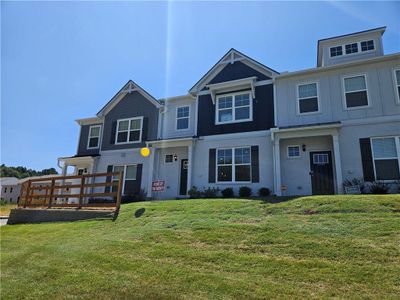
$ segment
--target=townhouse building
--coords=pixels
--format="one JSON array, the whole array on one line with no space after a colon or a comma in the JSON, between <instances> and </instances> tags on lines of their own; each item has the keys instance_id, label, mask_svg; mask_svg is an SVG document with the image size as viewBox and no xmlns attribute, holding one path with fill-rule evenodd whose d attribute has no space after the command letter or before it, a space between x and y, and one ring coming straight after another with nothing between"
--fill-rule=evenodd
<instances>
[{"instance_id":1,"label":"townhouse building","mask_svg":"<svg viewBox=\"0 0 400 300\"><path fill-rule=\"evenodd\" d=\"M343 180L362 177L367 181L383 180L389 183L399 179L400 151L400 54L384 55L382 41L385 27L370 30L318 41L317 68L299 71L280 73L234 49L229 50L185 95L157 100L132 80L128 81L122 88L94 117L77 120L80 130L77 155L59 158L65 175L68 166L73 166L76 174L92 172L124 171L123 193L127 195L138 194L142 188L150 198L167 198L186 197L190 187L232 187L237 192L240 186L250 186L254 192L263 187L268 187L277 195L295 195L343 193ZM152 184L155 180L165 182L163 191L152 192ZM150 150L150 157L140 156L140 148L147 146Z\"/></svg>"}]
</instances>

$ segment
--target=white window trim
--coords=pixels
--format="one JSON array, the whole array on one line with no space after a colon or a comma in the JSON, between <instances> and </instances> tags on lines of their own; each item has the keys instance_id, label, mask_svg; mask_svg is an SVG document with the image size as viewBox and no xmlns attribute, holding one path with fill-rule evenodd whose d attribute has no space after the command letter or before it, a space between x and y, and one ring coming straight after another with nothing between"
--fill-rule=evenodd
<instances>
[{"instance_id":1,"label":"white window trim","mask_svg":"<svg viewBox=\"0 0 400 300\"><path fill-rule=\"evenodd\" d=\"M183 106L178 106L176 107L175 128L176 131L185 131L190 130L190 105L181 105ZM181 108L185 108L183 107L188 107L189 111L189 113L187 117L178 117L178 109ZM178 120L181 119L185 119L187 118L188 120L188 127L186 128L178 129Z\"/></svg>"},{"instance_id":2,"label":"white window trim","mask_svg":"<svg viewBox=\"0 0 400 300\"><path fill-rule=\"evenodd\" d=\"M142 141L143 122L143 116L139 117L129 118L122 119L119 119L117 120L117 124L115 136L115 144L117 145L130 144L141 143ZM139 139L138 141L134 141L130 142L129 139L130 125L132 120L141 120L140 132ZM120 122L124 122L122 121L129 121L128 128L127 133L128 131L127 140L129 141L123 142L118 142L118 132ZM124 130L123 132L125 132Z\"/></svg>"},{"instance_id":3,"label":"white window trim","mask_svg":"<svg viewBox=\"0 0 400 300\"><path fill-rule=\"evenodd\" d=\"M301 149L300 145L288 145L287 148L287 158L290 159L296 159L301 157ZM289 148L291 147L298 147L299 149L299 155L297 156L290 156L289 153Z\"/></svg>"},{"instance_id":4,"label":"white window trim","mask_svg":"<svg viewBox=\"0 0 400 300\"><path fill-rule=\"evenodd\" d=\"M297 103L297 115L302 115L300 116L307 115L317 114L321 113L319 91L319 81L307 81L309 82L304 82L298 83L296 87ZM300 110L300 100L312 98L314 98L315 97L300 98L299 93L299 86L303 85L307 85L310 84L316 84L317 92L317 101L318 109L317 111L301 113Z\"/></svg>"},{"instance_id":5,"label":"white window trim","mask_svg":"<svg viewBox=\"0 0 400 300\"><path fill-rule=\"evenodd\" d=\"M368 84L368 77L366 73L361 73L357 74L354 74L342 76L342 85L343 109L346 110L352 110L363 109L371 107L371 104L369 99ZM345 79L357 77L361 77L359 76L363 76L365 80L365 84L366 88L365 90L357 90L349 92L348 93L360 92L361 91L366 91L367 101L367 105L352 107L347 107L346 94L347 93L345 87Z\"/></svg>"},{"instance_id":6,"label":"white window trim","mask_svg":"<svg viewBox=\"0 0 400 300\"><path fill-rule=\"evenodd\" d=\"M386 158L375 158L374 156L373 143L372 144L373 139L392 138L394 138L396 147L397 157L399 169L400 172L400 135L398 136L393 135L391 136L380 136L372 137L370 138L370 142L372 157L373 162L374 176L375 180L378 180L377 177L376 173L375 160L383 160L396 159L396 157ZM398 180L399 179L394 179L392 180L380 180L378 181L387 182L397 182Z\"/></svg>"},{"instance_id":7,"label":"white window trim","mask_svg":"<svg viewBox=\"0 0 400 300\"><path fill-rule=\"evenodd\" d=\"M357 41L345 43L346 44L340 44L333 46L329 46L329 58L335 59L336 58L340 58L340 57L356 55L361 53L361 54L365 53L374 52L376 51L376 43L375 39L371 38L372 39L365 39ZM358 51L359 52L354 53L346 54L346 51L345 46L350 44L354 44L357 43ZM369 41L372 40L374 44L374 49L370 50L362 51L361 44L362 42L366 42ZM342 55L335 56L331 56L331 48L340 47L338 46L342 46Z\"/></svg>"},{"instance_id":8,"label":"white window trim","mask_svg":"<svg viewBox=\"0 0 400 300\"><path fill-rule=\"evenodd\" d=\"M171 164L175 162L174 159L174 154L165 154L164 159L164 164ZM172 157L172 161L171 162L167 162L166 159L166 157L169 155L173 156Z\"/></svg>"},{"instance_id":9,"label":"white window trim","mask_svg":"<svg viewBox=\"0 0 400 300\"><path fill-rule=\"evenodd\" d=\"M394 68L393 69L393 80L395 96L395 103L398 105L400 105L400 94L398 88L396 75L396 71L400 71L400 67L396 67Z\"/></svg>"},{"instance_id":10,"label":"white window trim","mask_svg":"<svg viewBox=\"0 0 400 300\"><path fill-rule=\"evenodd\" d=\"M251 184L252 182L252 167L251 150L251 146L240 146L236 147L229 147L217 148L216 151L216 179L216 183L221 184ZM249 163L245 163L237 164L237 166L245 165L249 165L250 167L250 181L236 181L235 178L235 165L236 167L235 160L235 149L241 149L244 148L249 148L250 152L250 161ZM232 181L218 181L218 166L232 166ZM218 150L232 150L232 164L218 164Z\"/></svg>"},{"instance_id":11,"label":"white window trim","mask_svg":"<svg viewBox=\"0 0 400 300\"><path fill-rule=\"evenodd\" d=\"M230 93L218 95L216 99L215 108L215 124L218 125L237 123L245 122L249 122L253 121L253 100L251 91L242 91L240 92ZM249 96L249 118L247 119L235 120L235 107L236 109L235 102L235 96L237 95L241 95L243 94L248 94ZM232 96L232 119L231 121L219 122L219 110L218 106L219 102L219 99L225 97L230 97L228 96ZM225 109L220 109L223 110Z\"/></svg>"},{"instance_id":12,"label":"white window trim","mask_svg":"<svg viewBox=\"0 0 400 300\"><path fill-rule=\"evenodd\" d=\"M88 138L87 145L87 149L98 149L99 147L102 134L102 126L100 125L92 125L89 127ZM98 141L97 146L93 147L88 146L90 145L90 141L91 135L90 137L91 129L95 127L100 127L99 132Z\"/></svg>"},{"instance_id":13,"label":"white window trim","mask_svg":"<svg viewBox=\"0 0 400 300\"><path fill-rule=\"evenodd\" d=\"M137 169L137 164L131 164L127 165L113 165L113 172L115 172L115 167L122 167L124 168L123 172L123 176L122 180L123 178L122 190L122 194L124 194L125 190L125 181L128 180L137 180L137 171L136 174L135 179L126 179L126 170L128 166L136 166L136 171ZM114 181L113 177L112 180L113 181Z\"/></svg>"}]
</instances>

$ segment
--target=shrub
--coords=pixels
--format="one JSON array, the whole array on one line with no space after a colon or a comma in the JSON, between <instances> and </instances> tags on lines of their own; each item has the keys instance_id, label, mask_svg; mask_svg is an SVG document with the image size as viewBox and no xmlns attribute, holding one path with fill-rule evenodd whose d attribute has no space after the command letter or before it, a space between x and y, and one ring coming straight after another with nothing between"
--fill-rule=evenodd
<instances>
[{"instance_id":1,"label":"shrub","mask_svg":"<svg viewBox=\"0 0 400 300\"><path fill-rule=\"evenodd\" d=\"M188 192L189 195L191 199L196 198L201 198L202 196L202 194L200 190L198 190L196 186L192 186L192 187Z\"/></svg>"},{"instance_id":2,"label":"shrub","mask_svg":"<svg viewBox=\"0 0 400 300\"><path fill-rule=\"evenodd\" d=\"M252 193L252 192L251 188L246 186L243 186L239 188L239 196L242 197L250 197Z\"/></svg>"},{"instance_id":3,"label":"shrub","mask_svg":"<svg viewBox=\"0 0 400 300\"><path fill-rule=\"evenodd\" d=\"M203 197L208 198L216 198L218 193L221 190L218 188L214 188L208 187L206 190L204 187L204 191L202 193Z\"/></svg>"},{"instance_id":4,"label":"shrub","mask_svg":"<svg viewBox=\"0 0 400 300\"><path fill-rule=\"evenodd\" d=\"M144 189L140 189L140 191L139 192L134 194L130 194L122 196L121 201L121 203L129 203L134 202L145 201L146 199L146 194Z\"/></svg>"},{"instance_id":5,"label":"shrub","mask_svg":"<svg viewBox=\"0 0 400 300\"><path fill-rule=\"evenodd\" d=\"M271 193L270 189L265 187L263 187L259 189L258 193L259 197L266 197L270 195Z\"/></svg>"},{"instance_id":6,"label":"shrub","mask_svg":"<svg viewBox=\"0 0 400 300\"><path fill-rule=\"evenodd\" d=\"M359 186L360 190L360 192L364 194L366 191L365 187L365 183L364 183L363 179L351 178L353 179L345 179L343 182L343 186L346 187L355 186Z\"/></svg>"},{"instance_id":7,"label":"shrub","mask_svg":"<svg viewBox=\"0 0 400 300\"><path fill-rule=\"evenodd\" d=\"M375 181L370 185L370 193L373 194L387 194L389 189L388 185L384 184L383 182Z\"/></svg>"},{"instance_id":8,"label":"shrub","mask_svg":"<svg viewBox=\"0 0 400 300\"><path fill-rule=\"evenodd\" d=\"M232 188L226 188L222 190L221 193L224 198L230 198L234 197L234 192Z\"/></svg>"}]
</instances>

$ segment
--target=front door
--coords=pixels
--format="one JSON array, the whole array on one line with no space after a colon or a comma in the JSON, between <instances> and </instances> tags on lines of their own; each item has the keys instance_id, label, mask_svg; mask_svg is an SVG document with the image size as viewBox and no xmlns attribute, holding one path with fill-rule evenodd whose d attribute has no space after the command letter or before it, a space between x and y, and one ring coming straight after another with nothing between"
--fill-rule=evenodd
<instances>
[{"instance_id":1,"label":"front door","mask_svg":"<svg viewBox=\"0 0 400 300\"><path fill-rule=\"evenodd\" d=\"M180 177L180 195L186 195L187 193L187 184L188 166L188 159L183 159L181 160Z\"/></svg>"},{"instance_id":2,"label":"front door","mask_svg":"<svg viewBox=\"0 0 400 300\"><path fill-rule=\"evenodd\" d=\"M312 187L312 195L319 195L334 194L333 173L331 151L320 151L316 152L310 152L310 172Z\"/></svg>"}]
</instances>

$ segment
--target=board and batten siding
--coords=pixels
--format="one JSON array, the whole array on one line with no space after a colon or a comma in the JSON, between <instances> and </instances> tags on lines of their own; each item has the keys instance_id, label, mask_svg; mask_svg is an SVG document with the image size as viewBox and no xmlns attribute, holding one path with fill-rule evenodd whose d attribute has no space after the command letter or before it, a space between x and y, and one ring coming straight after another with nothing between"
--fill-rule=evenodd
<instances>
[{"instance_id":1,"label":"board and batten siding","mask_svg":"<svg viewBox=\"0 0 400 300\"><path fill-rule=\"evenodd\" d=\"M240 122L227 124L221 124L219 125L215 124L215 111L216 107L212 102L211 95L208 94L199 96L198 103L198 135L203 136L221 134L245 132L263 130L267 130L274 127L274 112L273 89L273 84L263 85L255 87L255 97L252 101L253 105L253 121Z\"/></svg>"},{"instance_id":2,"label":"board and batten siding","mask_svg":"<svg viewBox=\"0 0 400 300\"><path fill-rule=\"evenodd\" d=\"M102 126L102 124L100 123L93 123L95 124L85 125L81 125L79 142L78 147L77 155L80 156L91 155L95 155L99 154L100 143L101 141L101 136L100 137L99 147L98 148L88 149L88 145L89 131L91 126ZM100 136L102 133L102 129L101 127L100 134Z\"/></svg>"},{"instance_id":3,"label":"board and batten siding","mask_svg":"<svg viewBox=\"0 0 400 300\"><path fill-rule=\"evenodd\" d=\"M103 136L101 150L112 150L136 148L140 148L145 146L145 141L150 140L154 140L157 138L158 122L158 108L147 99L143 95L136 91L133 92L128 94L114 107L106 114L103 127ZM143 117L142 134L142 141L137 143L115 144L115 138L117 126L117 121L120 119L133 118L136 117Z\"/></svg>"},{"instance_id":4,"label":"board and batten siding","mask_svg":"<svg viewBox=\"0 0 400 300\"><path fill-rule=\"evenodd\" d=\"M393 76L393 69L400 66L400 61L395 59L392 61L370 64L354 67L346 67L329 71L291 77L276 78L276 103L277 123L278 127L331 122L353 119L362 119L375 117L400 115L400 108L395 91ZM344 102L343 77L364 74L367 76L367 88L369 107L365 107L347 110L344 106ZM311 82L318 82L320 112L311 114L303 115L298 114L297 107L297 85L303 83L309 83Z\"/></svg>"}]
</instances>

